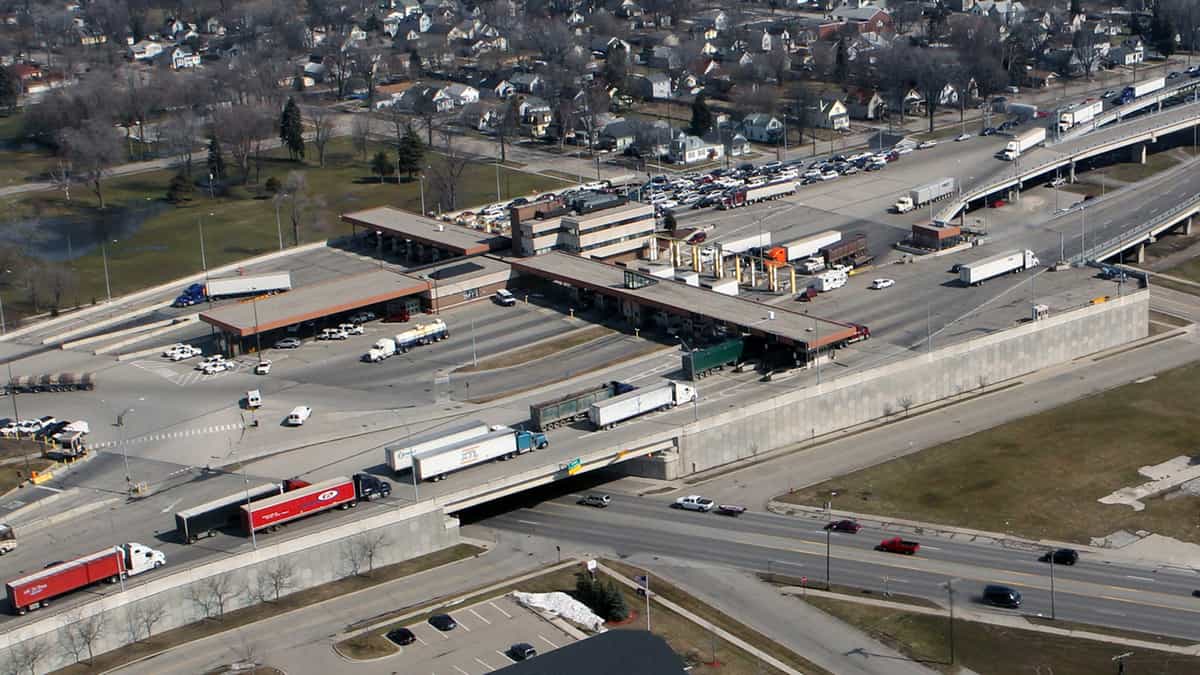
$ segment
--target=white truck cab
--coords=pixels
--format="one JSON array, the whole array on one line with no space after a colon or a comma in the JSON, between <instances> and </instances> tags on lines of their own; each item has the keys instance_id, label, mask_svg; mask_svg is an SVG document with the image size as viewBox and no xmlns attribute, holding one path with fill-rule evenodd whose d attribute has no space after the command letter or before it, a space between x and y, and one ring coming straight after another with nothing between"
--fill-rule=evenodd
<instances>
[{"instance_id":1,"label":"white truck cab","mask_svg":"<svg viewBox=\"0 0 1200 675\"><path fill-rule=\"evenodd\" d=\"M296 406L289 414L286 420L286 424L290 426L301 426L308 420L311 415L312 411L311 407L307 406Z\"/></svg>"},{"instance_id":2,"label":"white truck cab","mask_svg":"<svg viewBox=\"0 0 1200 675\"><path fill-rule=\"evenodd\" d=\"M126 555L126 571L129 577L166 564L165 553L134 542L130 542L123 547Z\"/></svg>"}]
</instances>

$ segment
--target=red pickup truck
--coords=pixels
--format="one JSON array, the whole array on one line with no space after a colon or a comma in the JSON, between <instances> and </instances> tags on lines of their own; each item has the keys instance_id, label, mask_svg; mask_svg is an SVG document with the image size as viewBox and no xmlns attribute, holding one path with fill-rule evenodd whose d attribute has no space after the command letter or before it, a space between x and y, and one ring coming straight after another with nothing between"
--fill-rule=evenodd
<instances>
[{"instance_id":1,"label":"red pickup truck","mask_svg":"<svg viewBox=\"0 0 1200 675\"><path fill-rule=\"evenodd\" d=\"M920 546L919 542L905 540L899 537L884 540L874 549L880 551L910 555L914 554L919 550Z\"/></svg>"}]
</instances>

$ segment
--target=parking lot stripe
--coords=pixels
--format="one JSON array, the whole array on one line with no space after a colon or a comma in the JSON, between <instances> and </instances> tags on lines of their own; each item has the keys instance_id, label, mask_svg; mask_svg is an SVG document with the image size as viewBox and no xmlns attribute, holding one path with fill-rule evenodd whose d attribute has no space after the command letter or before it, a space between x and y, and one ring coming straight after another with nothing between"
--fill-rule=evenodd
<instances>
[{"instance_id":1,"label":"parking lot stripe","mask_svg":"<svg viewBox=\"0 0 1200 675\"><path fill-rule=\"evenodd\" d=\"M505 617L509 619L514 618L501 608L493 603L489 601L488 604L505 616Z\"/></svg>"},{"instance_id":2,"label":"parking lot stripe","mask_svg":"<svg viewBox=\"0 0 1200 675\"><path fill-rule=\"evenodd\" d=\"M490 625L490 621L489 621L483 617L477 612L473 609L468 610L486 624Z\"/></svg>"},{"instance_id":3,"label":"parking lot stripe","mask_svg":"<svg viewBox=\"0 0 1200 675\"><path fill-rule=\"evenodd\" d=\"M414 635L415 639L423 645L428 646L428 643L424 641L421 637L414 632Z\"/></svg>"},{"instance_id":4,"label":"parking lot stripe","mask_svg":"<svg viewBox=\"0 0 1200 675\"><path fill-rule=\"evenodd\" d=\"M497 654L498 654L507 660L515 663L515 660L508 654L503 651L499 650L495 650Z\"/></svg>"},{"instance_id":5,"label":"parking lot stripe","mask_svg":"<svg viewBox=\"0 0 1200 675\"><path fill-rule=\"evenodd\" d=\"M493 668L488 664L482 660L478 658L473 659L485 667L489 671L493 670Z\"/></svg>"},{"instance_id":6,"label":"parking lot stripe","mask_svg":"<svg viewBox=\"0 0 1200 675\"><path fill-rule=\"evenodd\" d=\"M537 636L542 640L548 644L553 648L558 648L558 645L557 645L553 642L544 636L540 634Z\"/></svg>"},{"instance_id":7,"label":"parking lot stripe","mask_svg":"<svg viewBox=\"0 0 1200 675\"><path fill-rule=\"evenodd\" d=\"M461 620L457 620L458 626L462 628L468 632L471 632L471 629L461 622Z\"/></svg>"},{"instance_id":8,"label":"parking lot stripe","mask_svg":"<svg viewBox=\"0 0 1200 675\"><path fill-rule=\"evenodd\" d=\"M456 666L451 666L456 670L463 675L470 675L469 673Z\"/></svg>"}]
</instances>

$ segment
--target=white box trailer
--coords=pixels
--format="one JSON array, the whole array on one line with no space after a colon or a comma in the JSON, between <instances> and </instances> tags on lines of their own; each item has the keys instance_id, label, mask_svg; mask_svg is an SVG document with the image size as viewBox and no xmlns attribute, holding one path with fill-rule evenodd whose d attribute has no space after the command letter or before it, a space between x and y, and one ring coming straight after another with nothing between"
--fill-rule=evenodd
<instances>
[{"instance_id":1,"label":"white box trailer","mask_svg":"<svg viewBox=\"0 0 1200 675\"><path fill-rule=\"evenodd\" d=\"M719 242L723 255L729 255L743 253L755 248L765 248L771 245L771 232L766 232L761 234L745 237L725 242Z\"/></svg>"},{"instance_id":2,"label":"white box trailer","mask_svg":"<svg viewBox=\"0 0 1200 675\"><path fill-rule=\"evenodd\" d=\"M820 273L814 276L810 286L820 292L828 292L841 287L845 286L848 281L848 275L845 269L832 269Z\"/></svg>"},{"instance_id":3,"label":"white box trailer","mask_svg":"<svg viewBox=\"0 0 1200 675\"><path fill-rule=\"evenodd\" d=\"M418 480L441 480L454 471L497 459L507 459L533 450L547 447L549 443L544 433L513 429L508 427L497 427L485 436L465 440L452 445L425 451L412 457L413 469Z\"/></svg>"},{"instance_id":4,"label":"white box trailer","mask_svg":"<svg viewBox=\"0 0 1200 675\"><path fill-rule=\"evenodd\" d=\"M212 279L208 280L205 290L208 297L213 299L243 295L271 293L290 290L292 286L290 271L259 275Z\"/></svg>"},{"instance_id":5,"label":"white box trailer","mask_svg":"<svg viewBox=\"0 0 1200 675\"><path fill-rule=\"evenodd\" d=\"M385 462L389 468L398 473L412 469L412 457L417 454L443 448L491 433L492 429L483 421L473 420L450 426L444 429L430 431L384 447Z\"/></svg>"},{"instance_id":6,"label":"white box trailer","mask_svg":"<svg viewBox=\"0 0 1200 675\"><path fill-rule=\"evenodd\" d=\"M1097 100L1088 103L1078 104L1060 112L1058 126L1060 132L1065 131L1075 126L1092 121L1095 117L1103 112L1103 100Z\"/></svg>"},{"instance_id":7,"label":"white box trailer","mask_svg":"<svg viewBox=\"0 0 1200 675\"><path fill-rule=\"evenodd\" d=\"M639 389L606 400L593 403L588 412L589 419L597 429L608 429L621 422L652 411L665 409L696 400L698 393L695 388L685 383L669 380L656 385Z\"/></svg>"},{"instance_id":8,"label":"white box trailer","mask_svg":"<svg viewBox=\"0 0 1200 675\"><path fill-rule=\"evenodd\" d=\"M1040 264L1039 260L1031 250L1019 250L1001 254L975 262L963 265L960 269L960 282L969 285L978 285L989 279L1008 273L1013 273L1035 267Z\"/></svg>"},{"instance_id":9,"label":"white box trailer","mask_svg":"<svg viewBox=\"0 0 1200 675\"><path fill-rule=\"evenodd\" d=\"M829 230L779 245L786 251L787 260L792 261L803 258L808 258L818 254L821 248L838 242L843 238L839 230Z\"/></svg>"},{"instance_id":10,"label":"white box trailer","mask_svg":"<svg viewBox=\"0 0 1200 675\"><path fill-rule=\"evenodd\" d=\"M1026 131L1015 136L1013 140L1009 141L1005 148L1001 153L1001 157L1009 161L1014 160L1022 154L1037 145L1045 141L1046 137L1046 129L1043 127L1037 127Z\"/></svg>"},{"instance_id":11,"label":"white box trailer","mask_svg":"<svg viewBox=\"0 0 1200 675\"><path fill-rule=\"evenodd\" d=\"M1131 87L1134 98L1140 97L1161 90L1165 88L1166 80L1162 76L1137 83Z\"/></svg>"}]
</instances>

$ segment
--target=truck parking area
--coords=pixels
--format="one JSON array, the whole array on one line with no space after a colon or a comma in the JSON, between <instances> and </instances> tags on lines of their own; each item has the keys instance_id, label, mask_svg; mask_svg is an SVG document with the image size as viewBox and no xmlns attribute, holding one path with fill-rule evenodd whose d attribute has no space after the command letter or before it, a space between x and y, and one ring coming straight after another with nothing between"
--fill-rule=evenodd
<instances>
[{"instance_id":1,"label":"truck parking area","mask_svg":"<svg viewBox=\"0 0 1200 675\"><path fill-rule=\"evenodd\" d=\"M574 637L533 611L520 605L508 595L447 612L458 625L451 631L441 631L424 621L406 626L416 639L413 643L400 648L400 653L379 663L387 668L380 672L429 673L436 675L479 675L497 670L516 662L507 652L516 643L529 643L540 655L574 641Z\"/></svg>"}]
</instances>

